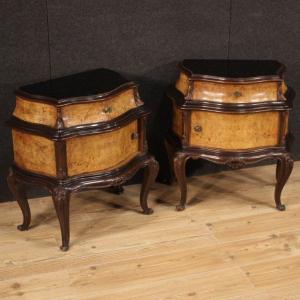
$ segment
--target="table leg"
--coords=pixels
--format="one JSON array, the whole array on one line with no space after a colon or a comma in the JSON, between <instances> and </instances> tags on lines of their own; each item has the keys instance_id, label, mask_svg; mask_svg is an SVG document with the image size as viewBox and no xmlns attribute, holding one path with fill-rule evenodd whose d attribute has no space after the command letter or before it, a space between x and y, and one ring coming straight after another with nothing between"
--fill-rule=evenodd
<instances>
[{"instance_id":1,"label":"table leg","mask_svg":"<svg viewBox=\"0 0 300 300\"><path fill-rule=\"evenodd\" d=\"M288 153L286 153L279 158L277 163L276 174L276 179L277 181L275 189L275 198L276 208L281 211L285 210L285 206L281 202L281 193L292 171L293 167L293 161L291 157Z\"/></svg>"},{"instance_id":2,"label":"table leg","mask_svg":"<svg viewBox=\"0 0 300 300\"><path fill-rule=\"evenodd\" d=\"M29 205L28 200L26 195L26 191L23 183L19 180L17 178L14 173L12 169L9 169L9 174L7 178L8 185L13 195L15 200L17 200L18 203L21 209L23 216L23 222L22 224L17 226L17 228L21 231L28 230L31 220L31 214Z\"/></svg>"},{"instance_id":3,"label":"table leg","mask_svg":"<svg viewBox=\"0 0 300 300\"><path fill-rule=\"evenodd\" d=\"M188 156L182 152L176 152L174 159L174 171L180 188L181 194L180 204L176 206L176 211L181 211L185 209L187 196L187 190L186 173L185 169L186 163Z\"/></svg>"},{"instance_id":4,"label":"table leg","mask_svg":"<svg viewBox=\"0 0 300 300\"><path fill-rule=\"evenodd\" d=\"M54 204L56 210L60 225L61 231L62 240L62 244L60 248L63 251L67 251L69 248L70 233L69 218L69 207L70 197L71 191L66 189L62 187L55 187L52 191L52 196Z\"/></svg>"},{"instance_id":5,"label":"table leg","mask_svg":"<svg viewBox=\"0 0 300 300\"><path fill-rule=\"evenodd\" d=\"M140 204L143 210L144 215L145 214L152 214L153 210L152 209L148 207L147 201L149 190L151 186L154 182L157 176L159 168L159 166L156 160L152 157L151 156L148 161L144 171L144 175L140 196Z\"/></svg>"}]
</instances>

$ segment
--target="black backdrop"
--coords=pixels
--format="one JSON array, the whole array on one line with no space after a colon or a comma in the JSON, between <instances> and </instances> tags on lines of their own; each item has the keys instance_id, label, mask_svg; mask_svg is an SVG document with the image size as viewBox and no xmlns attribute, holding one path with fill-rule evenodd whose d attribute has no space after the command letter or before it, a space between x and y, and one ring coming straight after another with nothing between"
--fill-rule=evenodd
<instances>
[{"instance_id":1,"label":"black backdrop","mask_svg":"<svg viewBox=\"0 0 300 300\"><path fill-rule=\"evenodd\" d=\"M1 104L0 145L0 197L1 201L10 199L6 184L7 169L12 160L11 131L4 126L4 122L12 112L15 102L13 92L15 88L21 85L99 67L107 67L115 70L140 83L140 94L146 103L154 111L149 121L148 136L150 151L155 154L161 164L160 180L167 174L166 159L162 145L162 137L168 123L168 116L165 112L163 97L167 85L175 80L177 74L176 63L185 58L226 58L267 59L278 59L287 65L287 81L300 95L300 0L292 0L133 0L2 0L0 4L0 93ZM296 159L300 159L299 146L299 110L300 104L296 97L291 122L291 128L296 138L292 151ZM194 163L189 169L195 172L215 171L218 167L208 163ZM30 196L38 195L39 191L34 190Z\"/></svg>"}]
</instances>

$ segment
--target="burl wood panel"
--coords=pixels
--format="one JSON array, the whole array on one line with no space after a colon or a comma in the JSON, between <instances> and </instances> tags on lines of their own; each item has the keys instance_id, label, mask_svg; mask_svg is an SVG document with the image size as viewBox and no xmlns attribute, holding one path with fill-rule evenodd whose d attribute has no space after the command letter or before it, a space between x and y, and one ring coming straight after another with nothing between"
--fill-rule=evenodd
<instances>
[{"instance_id":1,"label":"burl wood panel","mask_svg":"<svg viewBox=\"0 0 300 300\"><path fill-rule=\"evenodd\" d=\"M190 145L211 148L218 148L228 150L238 150L279 145L280 112L265 112L244 114L222 113L199 111L191 112L191 124ZM199 125L201 131L195 131L195 127L199 130Z\"/></svg>"},{"instance_id":2,"label":"burl wood panel","mask_svg":"<svg viewBox=\"0 0 300 300\"><path fill-rule=\"evenodd\" d=\"M176 85L175 85L177 90L178 90L185 96L187 95L189 86L189 79L187 75L185 73L181 72L177 81L176 80Z\"/></svg>"},{"instance_id":3,"label":"burl wood panel","mask_svg":"<svg viewBox=\"0 0 300 300\"><path fill-rule=\"evenodd\" d=\"M26 133L13 129L12 132L13 141L14 159L16 165L25 170L55 177L56 175L56 170L55 149L54 142L44 137L39 136Z\"/></svg>"},{"instance_id":4,"label":"burl wood panel","mask_svg":"<svg viewBox=\"0 0 300 300\"><path fill-rule=\"evenodd\" d=\"M173 102L173 111L172 122L172 126L173 132L177 134L180 138L183 134L183 114L182 110L180 110Z\"/></svg>"},{"instance_id":5,"label":"burl wood panel","mask_svg":"<svg viewBox=\"0 0 300 300\"><path fill-rule=\"evenodd\" d=\"M65 127L70 127L78 125L95 123L99 122L108 121L119 116L129 110L139 105L136 103L133 89L125 91L118 95L112 97L106 100L100 100L96 102L93 102L81 104L75 104L69 105L62 107L62 116L64 123Z\"/></svg>"},{"instance_id":6,"label":"burl wood panel","mask_svg":"<svg viewBox=\"0 0 300 300\"><path fill-rule=\"evenodd\" d=\"M69 139L66 144L67 150L67 155L68 175L70 176L110 169L127 162L135 156L139 152L138 143L138 139L132 139L132 134L138 132L138 125L136 120L122 128L111 132L97 134Z\"/></svg>"},{"instance_id":7,"label":"burl wood panel","mask_svg":"<svg viewBox=\"0 0 300 300\"><path fill-rule=\"evenodd\" d=\"M228 103L249 103L269 101L274 101L278 100L278 82L268 82L239 84L237 83L220 83L200 81L195 81L192 96L192 100L201 100L217 102Z\"/></svg>"},{"instance_id":8,"label":"burl wood panel","mask_svg":"<svg viewBox=\"0 0 300 300\"><path fill-rule=\"evenodd\" d=\"M18 118L27 122L45 125L51 127L55 127L57 116L57 110L55 106L48 104L25 99L26 98L16 97L16 106L13 115Z\"/></svg>"}]
</instances>

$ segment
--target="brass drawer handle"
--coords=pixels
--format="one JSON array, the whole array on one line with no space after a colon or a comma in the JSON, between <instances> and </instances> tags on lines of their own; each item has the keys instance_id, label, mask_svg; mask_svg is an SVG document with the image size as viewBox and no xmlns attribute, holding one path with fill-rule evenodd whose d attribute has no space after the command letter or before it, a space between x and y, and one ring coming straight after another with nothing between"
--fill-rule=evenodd
<instances>
[{"instance_id":1,"label":"brass drawer handle","mask_svg":"<svg viewBox=\"0 0 300 300\"><path fill-rule=\"evenodd\" d=\"M239 91L235 91L234 94L235 98L236 96L237 98L242 96L242 93Z\"/></svg>"},{"instance_id":2,"label":"brass drawer handle","mask_svg":"<svg viewBox=\"0 0 300 300\"><path fill-rule=\"evenodd\" d=\"M194 131L197 132L202 132L202 127L200 125L196 125L195 127L194 125Z\"/></svg>"},{"instance_id":3,"label":"brass drawer handle","mask_svg":"<svg viewBox=\"0 0 300 300\"><path fill-rule=\"evenodd\" d=\"M111 113L112 111L112 107L105 107L107 108L103 108L102 112L105 113Z\"/></svg>"},{"instance_id":4,"label":"brass drawer handle","mask_svg":"<svg viewBox=\"0 0 300 300\"><path fill-rule=\"evenodd\" d=\"M132 133L131 135L131 139L134 140L138 139L139 137L139 133Z\"/></svg>"}]
</instances>

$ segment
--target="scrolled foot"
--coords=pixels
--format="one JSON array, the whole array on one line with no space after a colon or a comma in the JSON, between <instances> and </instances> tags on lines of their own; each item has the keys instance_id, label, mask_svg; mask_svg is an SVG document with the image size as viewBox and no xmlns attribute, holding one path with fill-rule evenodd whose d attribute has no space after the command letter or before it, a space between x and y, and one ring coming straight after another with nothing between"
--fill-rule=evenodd
<instances>
[{"instance_id":1,"label":"scrolled foot","mask_svg":"<svg viewBox=\"0 0 300 300\"><path fill-rule=\"evenodd\" d=\"M70 246L60 246L61 251L65 252L68 251L69 247Z\"/></svg>"},{"instance_id":2,"label":"scrolled foot","mask_svg":"<svg viewBox=\"0 0 300 300\"><path fill-rule=\"evenodd\" d=\"M19 231L25 231L29 230L29 226L22 224L20 225L18 225L17 228Z\"/></svg>"},{"instance_id":3,"label":"scrolled foot","mask_svg":"<svg viewBox=\"0 0 300 300\"><path fill-rule=\"evenodd\" d=\"M277 205L276 204L276 209L280 211L285 211L286 209L285 205L281 204Z\"/></svg>"},{"instance_id":4,"label":"scrolled foot","mask_svg":"<svg viewBox=\"0 0 300 300\"><path fill-rule=\"evenodd\" d=\"M185 210L186 206L184 205L177 205L176 207L176 211L181 211Z\"/></svg>"},{"instance_id":5,"label":"scrolled foot","mask_svg":"<svg viewBox=\"0 0 300 300\"><path fill-rule=\"evenodd\" d=\"M146 208L148 209L144 209L142 213L146 215L150 215L154 213L152 212L154 212L152 208Z\"/></svg>"}]
</instances>

